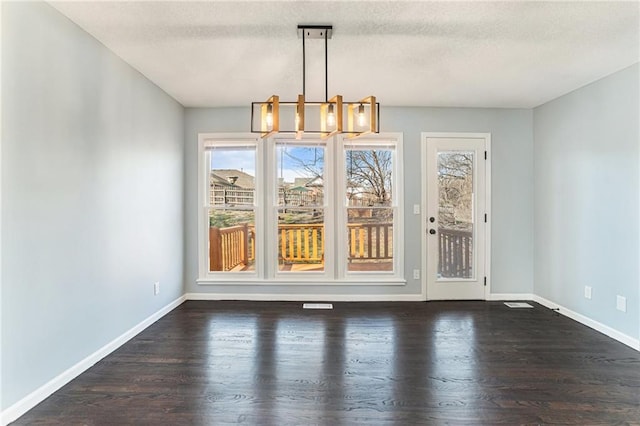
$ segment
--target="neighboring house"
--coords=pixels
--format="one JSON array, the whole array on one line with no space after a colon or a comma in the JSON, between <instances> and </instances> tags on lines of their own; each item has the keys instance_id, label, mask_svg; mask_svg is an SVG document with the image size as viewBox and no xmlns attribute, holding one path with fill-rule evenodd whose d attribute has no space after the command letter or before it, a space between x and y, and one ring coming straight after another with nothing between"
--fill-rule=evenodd
<instances>
[{"instance_id":1,"label":"neighboring house","mask_svg":"<svg viewBox=\"0 0 640 426\"><path fill-rule=\"evenodd\" d=\"M279 187L279 201L287 205L302 206L313 206L322 203L323 191L324 184L321 176L311 177L313 178L303 177L295 178L293 184Z\"/></svg>"},{"instance_id":2,"label":"neighboring house","mask_svg":"<svg viewBox=\"0 0 640 426\"><path fill-rule=\"evenodd\" d=\"M210 201L211 205L242 205L253 204L255 188L255 181L254 177L240 170L234 169L215 169L210 171ZM280 196L287 199L286 204L291 204L299 206L314 204L322 199L323 189L323 181L322 177L318 176L313 178L295 178L293 185L285 183L279 186Z\"/></svg>"},{"instance_id":3,"label":"neighboring house","mask_svg":"<svg viewBox=\"0 0 640 426\"><path fill-rule=\"evenodd\" d=\"M210 189L209 193L211 205L249 205L253 204L255 183L254 177L240 170L230 169L215 169L210 172Z\"/></svg>"}]
</instances>

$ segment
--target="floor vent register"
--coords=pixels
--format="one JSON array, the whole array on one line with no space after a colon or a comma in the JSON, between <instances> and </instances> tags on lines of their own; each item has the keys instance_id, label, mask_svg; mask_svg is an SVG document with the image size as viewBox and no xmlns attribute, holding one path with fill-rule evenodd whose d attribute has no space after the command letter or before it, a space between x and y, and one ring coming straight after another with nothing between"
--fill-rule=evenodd
<instances>
[{"instance_id":1,"label":"floor vent register","mask_svg":"<svg viewBox=\"0 0 640 426\"><path fill-rule=\"evenodd\" d=\"M535 307L529 304L530 303L523 302L506 302L504 303L507 307L512 308L532 308Z\"/></svg>"},{"instance_id":2,"label":"floor vent register","mask_svg":"<svg viewBox=\"0 0 640 426\"><path fill-rule=\"evenodd\" d=\"M304 303L303 305L303 309L333 309L333 304L327 303Z\"/></svg>"}]
</instances>

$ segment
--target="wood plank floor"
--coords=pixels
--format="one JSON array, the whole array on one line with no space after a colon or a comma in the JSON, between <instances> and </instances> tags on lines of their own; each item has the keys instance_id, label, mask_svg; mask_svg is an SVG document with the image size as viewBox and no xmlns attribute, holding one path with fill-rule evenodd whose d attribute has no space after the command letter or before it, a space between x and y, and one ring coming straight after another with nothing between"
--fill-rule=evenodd
<instances>
[{"instance_id":1,"label":"wood plank floor","mask_svg":"<svg viewBox=\"0 0 640 426\"><path fill-rule=\"evenodd\" d=\"M556 424L589 425L640 424L640 353L590 329L535 304L535 309L510 309L498 302L362 303L334 303L334 310L301 310L302 303L276 302L219 302L187 301L16 421L16 425L50 424L81 425L194 425L251 424L267 425L306 424L341 425L439 425Z\"/></svg>"}]
</instances>

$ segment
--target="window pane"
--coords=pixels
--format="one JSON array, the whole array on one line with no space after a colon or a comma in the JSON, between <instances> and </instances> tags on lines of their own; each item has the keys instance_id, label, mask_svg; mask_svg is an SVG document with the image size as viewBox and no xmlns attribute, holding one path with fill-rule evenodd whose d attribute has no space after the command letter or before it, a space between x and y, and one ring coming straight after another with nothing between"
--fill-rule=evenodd
<instances>
[{"instance_id":1,"label":"window pane","mask_svg":"<svg viewBox=\"0 0 640 426\"><path fill-rule=\"evenodd\" d=\"M256 233L255 224L255 146L221 147L210 148L209 191L208 202L210 207L208 216L209 222L209 271L216 272L222 272L231 271L235 272L254 271L256 251L255 237Z\"/></svg>"},{"instance_id":2,"label":"window pane","mask_svg":"<svg viewBox=\"0 0 640 426\"><path fill-rule=\"evenodd\" d=\"M439 198L438 221L439 247L438 278L473 278L473 197L473 152L453 151L438 152L438 176Z\"/></svg>"},{"instance_id":3,"label":"window pane","mask_svg":"<svg viewBox=\"0 0 640 426\"><path fill-rule=\"evenodd\" d=\"M298 272L305 271L324 271L324 243L325 239L324 224L324 209L293 208L295 209L278 209L278 231L277 235L278 255L278 270Z\"/></svg>"},{"instance_id":4,"label":"window pane","mask_svg":"<svg viewBox=\"0 0 640 426\"><path fill-rule=\"evenodd\" d=\"M278 248L278 270L295 272L312 271L324 271L324 243L325 239L324 224L324 170L325 146L291 144L277 144L278 200L278 227L276 244Z\"/></svg>"},{"instance_id":5,"label":"window pane","mask_svg":"<svg viewBox=\"0 0 640 426\"><path fill-rule=\"evenodd\" d=\"M255 214L253 210L222 209L209 209L209 270L213 272L228 271L238 272L255 270L255 237L256 233L255 226Z\"/></svg>"},{"instance_id":6,"label":"window pane","mask_svg":"<svg viewBox=\"0 0 640 426\"><path fill-rule=\"evenodd\" d=\"M255 191L255 147L224 147L211 149L210 153L209 196L209 205L214 206L253 206Z\"/></svg>"},{"instance_id":7,"label":"window pane","mask_svg":"<svg viewBox=\"0 0 640 426\"><path fill-rule=\"evenodd\" d=\"M393 151L389 149L361 149L347 148L346 153L346 194L348 206L392 206L392 189Z\"/></svg>"},{"instance_id":8,"label":"window pane","mask_svg":"<svg viewBox=\"0 0 640 426\"><path fill-rule=\"evenodd\" d=\"M278 206L294 206L299 207L320 206L324 205L324 146L309 146L278 144L277 149L278 175Z\"/></svg>"},{"instance_id":9,"label":"window pane","mask_svg":"<svg viewBox=\"0 0 640 426\"><path fill-rule=\"evenodd\" d=\"M393 209L389 208L362 207L357 208L347 208L348 218L348 266L347 271L393 271Z\"/></svg>"}]
</instances>

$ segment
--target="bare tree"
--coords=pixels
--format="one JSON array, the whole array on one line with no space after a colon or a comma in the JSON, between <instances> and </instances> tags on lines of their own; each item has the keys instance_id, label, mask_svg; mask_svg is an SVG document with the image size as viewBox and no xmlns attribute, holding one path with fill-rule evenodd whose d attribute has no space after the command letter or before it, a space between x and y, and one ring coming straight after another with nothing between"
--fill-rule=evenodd
<instances>
[{"instance_id":1,"label":"bare tree","mask_svg":"<svg viewBox=\"0 0 640 426\"><path fill-rule=\"evenodd\" d=\"M466 152L454 152L450 153L440 153L438 160L439 206L439 221L441 226L451 229L467 229L471 227L472 219L473 181L473 158L471 154Z\"/></svg>"},{"instance_id":2,"label":"bare tree","mask_svg":"<svg viewBox=\"0 0 640 426\"><path fill-rule=\"evenodd\" d=\"M348 196L350 200L359 198L369 202L380 204L386 204L390 202L392 193L392 151L386 150L364 149L366 150L348 150L346 154L347 184Z\"/></svg>"},{"instance_id":3,"label":"bare tree","mask_svg":"<svg viewBox=\"0 0 640 426\"><path fill-rule=\"evenodd\" d=\"M293 153L285 148L287 147L280 147L282 154L285 156L299 169L303 170L309 175L311 179L322 176L324 168L324 150L314 147L296 147L295 151L297 155L291 154ZM284 165L284 159L281 159L281 165Z\"/></svg>"}]
</instances>

